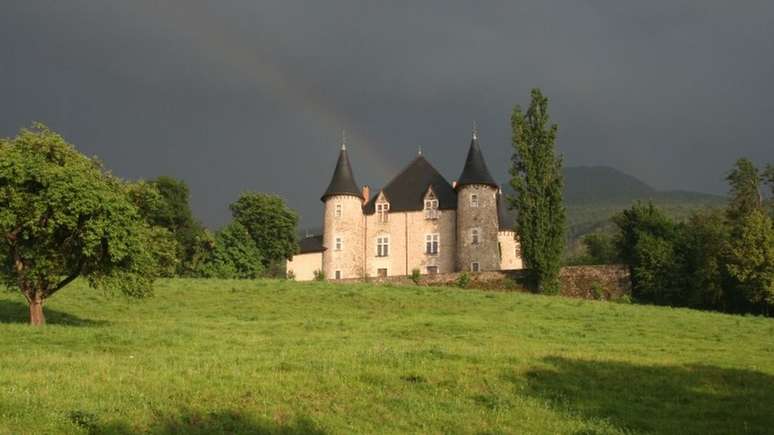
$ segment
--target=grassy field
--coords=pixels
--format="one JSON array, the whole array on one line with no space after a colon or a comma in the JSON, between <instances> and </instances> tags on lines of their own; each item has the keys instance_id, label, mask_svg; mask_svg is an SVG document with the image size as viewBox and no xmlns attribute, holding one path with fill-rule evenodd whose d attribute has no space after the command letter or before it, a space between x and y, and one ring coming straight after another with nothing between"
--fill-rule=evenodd
<instances>
[{"instance_id":1,"label":"grassy field","mask_svg":"<svg viewBox=\"0 0 774 435\"><path fill-rule=\"evenodd\" d=\"M523 294L439 288L254 281L169 280L160 282L154 298L138 302L105 296L78 283L60 292L47 305L48 326L40 330L27 327L27 308L18 294L0 292L0 433L442 433L637 434L641 433L720 434L771 433L774 429L774 320L675 309L596 302Z\"/></svg>"}]
</instances>

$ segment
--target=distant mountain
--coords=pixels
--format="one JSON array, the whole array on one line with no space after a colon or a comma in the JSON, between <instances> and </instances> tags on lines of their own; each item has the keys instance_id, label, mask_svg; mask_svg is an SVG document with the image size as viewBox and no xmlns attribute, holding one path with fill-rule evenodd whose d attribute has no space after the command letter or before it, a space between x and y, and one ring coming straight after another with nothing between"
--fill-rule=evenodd
<instances>
[{"instance_id":1,"label":"distant mountain","mask_svg":"<svg viewBox=\"0 0 774 435\"><path fill-rule=\"evenodd\" d=\"M581 203L589 201L614 201L651 196L657 191L642 181L611 167L599 166L588 167L587 166L564 168L564 198L566 203Z\"/></svg>"},{"instance_id":2,"label":"distant mountain","mask_svg":"<svg viewBox=\"0 0 774 435\"><path fill-rule=\"evenodd\" d=\"M685 219L695 210L706 207L722 207L726 200L723 196L681 190L661 191L655 189L637 178L610 167L600 166L564 168L564 200L567 211L568 227L568 235L571 245L586 234L596 231L609 231L612 227L611 217L638 201L651 201L675 219ZM511 192L510 186L505 186L504 191Z\"/></svg>"}]
</instances>

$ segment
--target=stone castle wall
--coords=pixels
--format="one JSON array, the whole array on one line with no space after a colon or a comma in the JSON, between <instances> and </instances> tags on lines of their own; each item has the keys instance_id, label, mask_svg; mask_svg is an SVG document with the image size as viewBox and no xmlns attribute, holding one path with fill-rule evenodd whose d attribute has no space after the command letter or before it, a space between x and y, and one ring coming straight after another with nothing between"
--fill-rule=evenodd
<instances>
[{"instance_id":1,"label":"stone castle wall","mask_svg":"<svg viewBox=\"0 0 774 435\"><path fill-rule=\"evenodd\" d=\"M333 280L336 276L336 271L340 271L342 279L360 278L364 277L364 227L365 219L362 212L363 201L358 196L340 196L328 197L325 202L323 224L324 224L323 241L324 252L322 262L326 278ZM342 213L340 217L335 216L336 204L342 204ZM341 251L336 249L336 238L341 238L343 243Z\"/></svg>"},{"instance_id":2,"label":"stone castle wall","mask_svg":"<svg viewBox=\"0 0 774 435\"><path fill-rule=\"evenodd\" d=\"M499 231L498 236L498 240L500 244L500 270L508 270L523 269L523 263L521 258L520 247L514 231Z\"/></svg>"},{"instance_id":3,"label":"stone castle wall","mask_svg":"<svg viewBox=\"0 0 774 435\"><path fill-rule=\"evenodd\" d=\"M560 277L560 295L570 297L601 300L614 300L631 294L630 276L627 268L622 265L595 265L591 266L569 266L561 268ZM468 288L487 290L528 291L523 284L526 270L504 270L475 273L463 272L445 273L433 276L427 275L420 277L419 285L430 286L440 285L449 286L456 286L461 274L467 273L470 280ZM404 285L416 285L408 276L395 276L381 279L373 278L368 281L375 283L390 283ZM340 281L344 283L362 283L362 279Z\"/></svg>"},{"instance_id":4,"label":"stone castle wall","mask_svg":"<svg viewBox=\"0 0 774 435\"><path fill-rule=\"evenodd\" d=\"M472 262L478 262L482 271L500 270L500 261L498 243L499 224L498 219L496 189L486 185L470 185L461 187L458 194L457 219L457 257L456 268L460 271L470 271ZM480 230L478 244L472 244L471 231L474 227ZM471 194L478 194L478 207L471 207Z\"/></svg>"}]
</instances>

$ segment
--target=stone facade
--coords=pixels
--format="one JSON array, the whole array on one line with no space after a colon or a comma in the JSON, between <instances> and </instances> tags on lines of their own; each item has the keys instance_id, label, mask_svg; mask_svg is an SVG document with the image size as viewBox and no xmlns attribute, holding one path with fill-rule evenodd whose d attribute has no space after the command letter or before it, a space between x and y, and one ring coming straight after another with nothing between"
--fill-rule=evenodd
<instances>
[{"instance_id":1,"label":"stone facade","mask_svg":"<svg viewBox=\"0 0 774 435\"><path fill-rule=\"evenodd\" d=\"M310 253L296 254L291 259L286 262L286 270L289 276L293 275L297 281L310 281L314 279L315 275L315 271L322 271L323 253L321 252L312 252Z\"/></svg>"},{"instance_id":2,"label":"stone facade","mask_svg":"<svg viewBox=\"0 0 774 435\"><path fill-rule=\"evenodd\" d=\"M478 264L478 271L485 271L500 270L500 261L498 244L499 222L498 218L497 189L484 185L470 185L459 188L458 201L457 252L456 269L462 271L472 271L474 262Z\"/></svg>"},{"instance_id":3,"label":"stone facade","mask_svg":"<svg viewBox=\"0 0 774 435\"><path fill-rule=\"evenodd\" d=\"M515 232L508 230L500 230L498 234L498 238L500 250L500 270L513 270L522 269L523 265L520 248Z\"/></svg>"},{"instance_id":4,"label":"stone facade","mask_svg":"<svg viewBox=\"0 0 774 435\"><path fill-rule=\"evenodd\" d=\"M388 214L387 222L381 222L378 214L366 215L366 272L369 277L379 277L379 269L385 270L388 276L406 276L417 268L422 274L435 273L447 273L455 270L456 234L456 214L454 210L439 210L437 219L426 219L424 212L397 212ZM437 236L438 251L435 255L427 253L427 236ZM389 240L389 251L387 256L380 256L377 244L379 238L383 241L386 236Z\"/></svg>"},{"instance_id":5,"label":"stone facade","mask_svg":"<svg viewBox=\"0 0 774 435\"><path fill-rule=\"evenodd\" d=\"M335 195L325 199L324 214L323 245L325 249L322 255L323 270L327 279L339 279L360 278L364 277L364 226L365 220L362 210L362 198L352 195Z\"/></svg>"}]
</instances>

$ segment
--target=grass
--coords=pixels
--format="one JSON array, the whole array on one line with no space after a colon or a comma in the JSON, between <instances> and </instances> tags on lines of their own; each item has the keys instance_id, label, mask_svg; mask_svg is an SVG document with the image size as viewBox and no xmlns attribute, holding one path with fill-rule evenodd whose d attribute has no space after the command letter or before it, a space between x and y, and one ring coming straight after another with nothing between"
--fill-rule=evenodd
<instances>
[{"instance_id":1,"label":"grass","mask_svg":"<svg viewBox=\"0 0 774 435\"><path fill-rule=\"evenodd\" d=\"M27 310L18 294L0 292L0 433L357 433L380 433L719 434L772 433L774 416L774 319L735 316L678 309L627 305L524 294L423 287L402 287L271 281L166 280L159 283L156 297L138 302L103 295L78 283L60 292L47 305L48 326L39 330L26 326Z\"/></svg>"}]
</instances>

